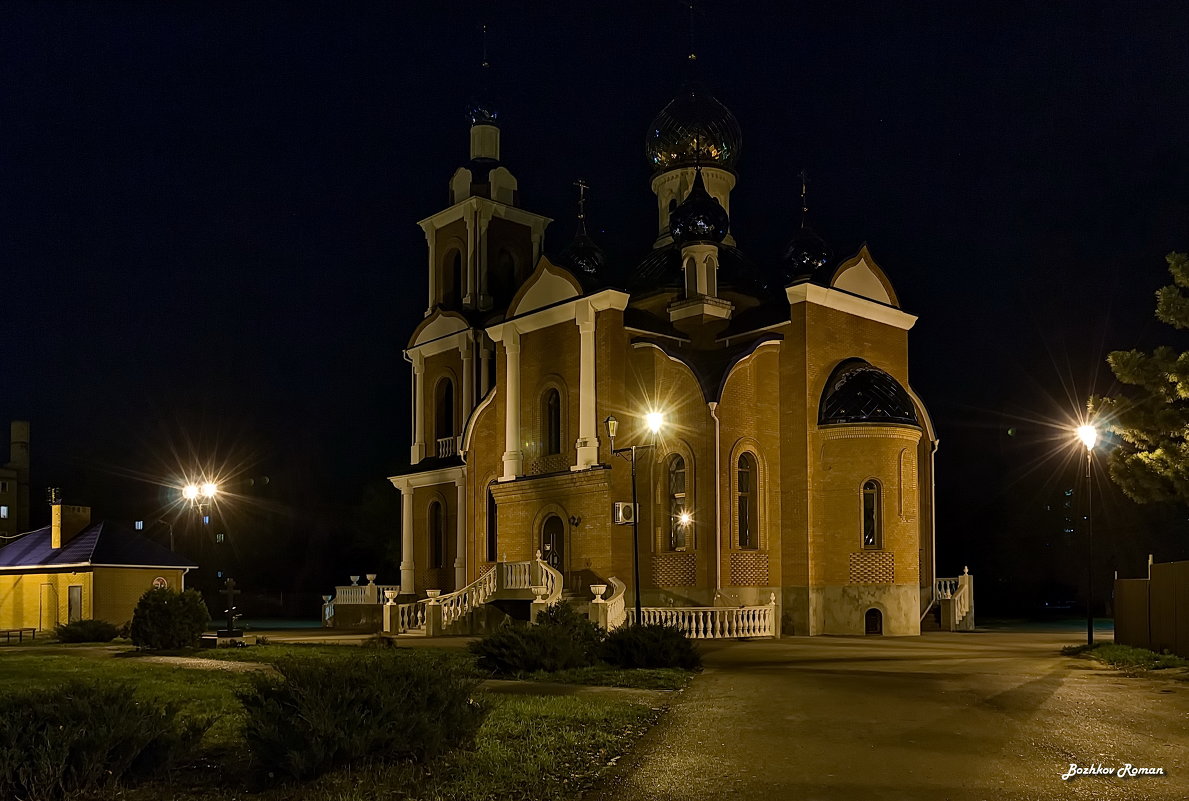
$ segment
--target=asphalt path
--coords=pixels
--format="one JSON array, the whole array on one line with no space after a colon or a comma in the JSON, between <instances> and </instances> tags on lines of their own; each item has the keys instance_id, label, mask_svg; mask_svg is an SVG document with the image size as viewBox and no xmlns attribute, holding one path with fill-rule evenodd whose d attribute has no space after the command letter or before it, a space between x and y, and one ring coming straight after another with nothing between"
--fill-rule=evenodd
<instances>
[{"instance_id":1,"label":"asphalt path","mask_svg":"<svg viewBox=\"0 0 1189 801\"><path fill-rule=\"evenodd\" d=\"M704 650L707 668L594 797L604 801L639 801L787 799L791 801L897 799L1016 801L1026 799L1189 800L1189 675L1183 670L1130 677L1087 660L1059 655L1061 645L1077 643L1076 634L976 632L928 634L912 638L786 638L776 641L709 643ZM1063 780L1071 765L1112 768L1111 775L1083 775ZM1129 764L1137 768L1161 768L1165 774L1118 777L1117 770Z\"/></svg>"}]
</instances>

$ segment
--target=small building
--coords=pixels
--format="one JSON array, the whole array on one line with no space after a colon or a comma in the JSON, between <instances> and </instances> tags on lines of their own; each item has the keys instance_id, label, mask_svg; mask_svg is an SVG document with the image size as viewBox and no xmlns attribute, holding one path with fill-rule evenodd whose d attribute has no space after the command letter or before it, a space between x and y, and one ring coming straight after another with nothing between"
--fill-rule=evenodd
<instances>
[{"instance_id":1,"label":"small building","mask_svg":"<svg viewBox=\"0 0 1189 801\"><path fill-rule=\"evenodd\" d=\"M183 590L186 572L199 566L183 556L140 535L129 526L103 521L92 523L90 507L53 504L51 525L30 532L0 548L0 628L32 628L51 631L56 625L83 619L102 619L119 625L131 619L137 601L146 590L159 586Z\"/></svg>"}]
</instances>

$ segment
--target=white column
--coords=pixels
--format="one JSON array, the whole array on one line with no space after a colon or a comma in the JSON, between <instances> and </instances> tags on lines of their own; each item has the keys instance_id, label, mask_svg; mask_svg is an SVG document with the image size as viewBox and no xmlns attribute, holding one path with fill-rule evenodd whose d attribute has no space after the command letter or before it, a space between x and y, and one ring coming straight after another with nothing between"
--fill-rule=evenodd
<instances>
[{"instance_id":1,"label":"white column","mask_svg":"<svg viewBox=\"0 0 1189 801\"><path fill-rule=\"evenodd\" d=\"M413 528L413 487L407 487L401 490L402 500L402 524L401 535L402 537L400 594L405 595L415 593L414 583Z\"/></svg>"},{"instance_id":2,"label":"white column","mask_svg":"<svg viewBox=\"0 0 1189 801\"><path fill-rule=\"evenodd\" d=\"M505 434L505 451L503 455L503 474L500 481L514 480L522 471L521 432L520 346L519 332L509 326L503 338L506 357L506 379L505 416L506 427Z\"/></svg>"},{"instance_id":3,"label":"white column","mask_svg":"<svg viewBox=\"0 0 1189 801\"><path fill-rule=\"evenodd\" d=\"M477 272L477 250L476 243L477 239L476 222L475 217L469 215L464 218L467 230L467 251L465 263L465 274L463 278L463 290L461 294L463 305L469 307L475 306L474 285L474 277Z\"/></svg>"},{"instance_id":4,"label":"white column","mask_svg":"<svg viewBox=\"0 0 1189 801\"><path fill-rule=\"evenodd\" d=\"M491 208L485 206L478 209L477 220L478 229L475 239L475 262L476 270L474 290L477 294L476 302L472 305L482 309L491 308L491 300L488 287L489 259L488 232L493 213Z\"/></svg>"},{"instance_id":5,"label":"white column","mask_svg":"<svg viewBox=\"0 0 1189 801\"><path fill-rule=\"evenodd\" d=\"M577 308L575 318L580 334L579 430L576 445L576 461L571 470L579 470L587 468L599 462L596 415L595 344L595 312L589 303L581 303Z\"/></svg>"},{"instance_id":6,"label":"white column","mask_svg":"<svg viewBox=\"0 0 1189 801\"><path fill-rule=\"evenodd\" d=\"M466 585L466 522L467 518L466 509L466 496L465 477L456 478L457 504L457 526L456 557L454 562L455 576L455 590L460 589Z\"/></svg>"},{"instance_id":7,"label":"white column","mask_svg":"<svg viewBox=\"0 0 1189 801\"><path fill-rule=\"evenodd\" d=\"M459 334L461 339L460 346L462 365L462 382L460 403L462 411L460 416L461 426L465 425L475 405L474 390L474 368L472 334L469 329ZM460 426L459 435L463 432Z\"/></svg>"},{"instance_id":8,"label":"white column","mask_svg":"<svg viewBox=\"0 0 1189 801\"><path fill-rule=\"evenodd\" d=\"M429 224L423 229L426 237L428 254L428 301L425 316L429 316L437 301L437 272L435 238L435 229Z\"/></svg>"},{"instance_id":9,"label":"white column","mask_svg":"<svg viewBox=\"0 0 1189 801\"><path fill-rule=\"evenodd\" d=\"M490 367L489 362L492 355L491 351L485 342L480 347L480 374L479 376L480 396L485 398L490 388L489 379Z\"/></svg>"},{"instance_id":10,"label":"white column","mask_svg":"<svg viewBox=\"0 0 1189 801\"><path fill-rule=\"evenodd\" d=\"M425 439L424 408L425 404L424 391L424 357L418 352L412 352L414 399L414 441L411 447L410 459L412 464L417 464L425 458L426 450Z\"/></svg>"}]
</instances>

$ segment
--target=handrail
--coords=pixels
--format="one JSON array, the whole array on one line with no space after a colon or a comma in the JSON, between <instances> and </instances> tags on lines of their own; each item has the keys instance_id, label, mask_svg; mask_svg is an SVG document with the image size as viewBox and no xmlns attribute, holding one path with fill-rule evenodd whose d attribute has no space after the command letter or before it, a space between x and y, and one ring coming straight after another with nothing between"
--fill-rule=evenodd
<instances>
[{"instance_id":1,"label":"handrail","mask_svg":"<svg viewBox=\"0 0 1189 801\"><path fill-rule=\"evenodd\" d=\"M607 630L611 631L625 624L627 619L625 597L627 585L612 575L608 580L613 587L613 592L607 600Z\"/></svg>"},{"instance_id":2,"label":"handrail","mask_svg":"<svg viewBox=\"0 0 1189 801\"><path fill-rule=\"evenodd\" d=\"M520 562L499 562L472 582L459 590L433 598L427 598L400 605L399 618L401 631L423 629L425 625L426 609L431 603L441 606L441 621L444 629L486 602L501 589L530 589L533 585L534 562L530 561ZM561 596L561 574L537 559L537 563L545 568L540 572L548 589L550 600L555 600Z\"/></svg>"},{"instance_id":3,"label":"handrail","mask_svg":"<svg viewBox=\"0 0 1189 801\"><path fill-rule=\"evenodd\" d=\"M540 573L540 584L545 587L547 591L543 599L546 604L553 604L562 597L564 579L562 574L541 558L538 550L537 555L537 562Z\"/></svg>"},{"instance_id":4,"label":"handrail","mask_svg":"<svg viewBox=\"0 0 1189 801\"><path fill-rule=\"evenodd\" d=\"M761 606L721 607L646 607L641 610L641 620L644 625L659 624L676 628L692 639L743 638L752 637L776 637L775 597L774 593L769 604ZM635 609L627 611L628 620L635 622Z\"/></svg>"}]
</instances>

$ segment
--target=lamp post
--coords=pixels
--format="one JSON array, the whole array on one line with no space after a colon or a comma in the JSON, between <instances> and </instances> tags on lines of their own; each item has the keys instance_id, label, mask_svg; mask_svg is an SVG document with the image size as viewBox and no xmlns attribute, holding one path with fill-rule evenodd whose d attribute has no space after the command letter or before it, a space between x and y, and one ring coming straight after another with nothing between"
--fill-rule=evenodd
<instances>
[{"instance_id":1,"label":"lamp post","mask_svg":"<svg viewBox=\"0 0 1189 801\"><path fill-rule=\"evenodd\" d=\"M613 415L604 419L611 446L611 454L623 457L631 462L632 507L633 511L632 520L633 542L632 556L633 564L633 585L635 604L635 621L638 626L641 622L642 616L641 587L639 561L639 552L638 521L639 515L637 481L637 451L649 448L655 448L655 442L643 445L633 445L627 448L614 449L614 441L618 427L618 422ZM659 432L664 422L663 413L651 412L645 416L646 424L654 436Z\"/></svg>"},{"instance_id":2,"label":"lamp post","mask_svg":"<svg viewBox=\"0 0 1189 801\"><path fill-rule=\"evenodd\" d=\"M1076 431L1078 437L1086 449L1086 522L1087 544L1087 592L1086 607L1087 629L1087 645L1093 646L1094 642L1093 615L1092 606L1093 588L1092 565L1093 545L1092 532L1092 492L1091 469L1093 449L1097 441L1098 434L1095 426L1087 423L1078 427Z\"/></svg>"}]
</instances>

